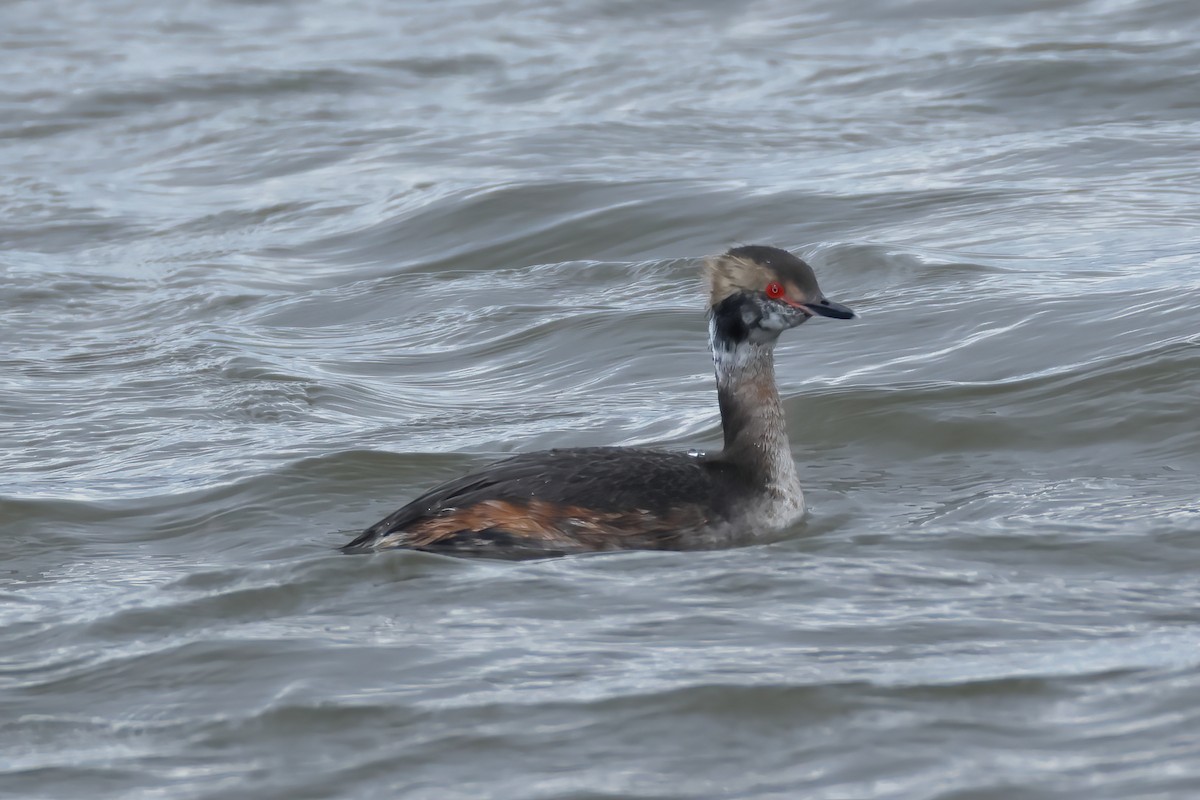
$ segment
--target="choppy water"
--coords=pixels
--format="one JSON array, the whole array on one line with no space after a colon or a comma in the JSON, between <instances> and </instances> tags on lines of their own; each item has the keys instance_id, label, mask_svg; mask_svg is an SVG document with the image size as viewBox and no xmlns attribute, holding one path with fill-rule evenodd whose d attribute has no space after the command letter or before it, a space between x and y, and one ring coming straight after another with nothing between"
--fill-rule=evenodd
<instances>
[{"instance_id":1,"label":"choppy water","mask_svg":"<svg viewBox=\"0 0 1200 800\"><path fill-rule=\"evenodd\" d=\"M628 798L1182 798L1200 795L1200 439L1196 299L1200 286L1200 20L1189 2L832 3L530 2L369 3L9 3L0 8L0 443L0 795L28 798ZM694 258L741 242L791 246L814 263L827 293L862 312L860 322L806 324L781 347L779 375L812 516L783 543L723 552L629 554L517 564L461 561L411 552L346 558L331 549L427 487L508 451L611 443L713 448L720 439Z\"/></svg>"}]
</instances>

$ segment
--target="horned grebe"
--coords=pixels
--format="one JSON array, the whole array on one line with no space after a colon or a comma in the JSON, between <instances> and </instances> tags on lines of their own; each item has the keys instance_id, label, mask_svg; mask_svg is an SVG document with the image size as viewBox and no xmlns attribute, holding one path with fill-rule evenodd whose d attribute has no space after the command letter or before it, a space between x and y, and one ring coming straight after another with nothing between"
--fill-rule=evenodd
<instances>
[{"instance_id":1,"label":"horned grebe","mask_svg":"<svg viewBox=\"0 0 1200 800\"><path fill-rule=\"evenodd\" d=\"M748 543L791 524L805 513L805 505L786 433L784 414L774 377L774 347L780 334L816 315L842 319L854 318L852 310L824 298L810 266L787 251L767 246L743 246L707 261L706 272L710 289L709 331L725 445L718 455L698 455L625 447L557 449L514 456L431 490L369 528L341 549L348 554L394 548L505 558L534 558L592 551L632 549L700 549Z\"/></svg>"}]
</instances>

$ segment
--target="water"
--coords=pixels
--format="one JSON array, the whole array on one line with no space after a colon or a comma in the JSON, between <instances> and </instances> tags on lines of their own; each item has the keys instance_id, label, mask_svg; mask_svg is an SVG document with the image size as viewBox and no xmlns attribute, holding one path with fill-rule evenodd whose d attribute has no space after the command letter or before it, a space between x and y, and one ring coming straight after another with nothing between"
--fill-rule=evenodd
<instances>
[{"instance_id":1,"label":"water","mask_svg":"<svg viewBox=\"0 0 1200 800\"><path fill-rule=\"evenodd\" d=\"M0 10L0 340L0 583L0 795L27 798L627 798L1183 798L1200 794L1200 585L1197 274L1200 185L1200 23L1188 2L814 3L362 3L9 3ZM818 319L787 338L778 355L789 428L813 513L782 543L721 552L624 554L515 564L456 560L412 552L345 558L332 549L424 489L505 453L556 446L618 444L713 448L720 439L695 258L740 242L790 246L814 263L826 293L862 313L852 324Z\"/></svg>"}]
</instances>

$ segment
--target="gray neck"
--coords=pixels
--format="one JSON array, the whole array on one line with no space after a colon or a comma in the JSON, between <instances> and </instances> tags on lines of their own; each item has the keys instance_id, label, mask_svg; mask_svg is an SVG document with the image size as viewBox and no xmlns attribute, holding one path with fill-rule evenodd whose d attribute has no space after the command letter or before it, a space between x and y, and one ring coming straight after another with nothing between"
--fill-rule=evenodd
<instances>
[{"instance_id":1,"label":"gray neck","mask_svg":"<svg viewBox=\"0 0 1200 800\"><path fill-rule=\"evenodd\" d=\"M746 338L737 342L722 338L715 324L710 320L710 336L724 436L723 459L745 470L756 481L775 491L790 494L799 491L798 479L786 431L784 411L776 385L774 370L774 341L755 343Z\"/></svg>"}]
</instances>

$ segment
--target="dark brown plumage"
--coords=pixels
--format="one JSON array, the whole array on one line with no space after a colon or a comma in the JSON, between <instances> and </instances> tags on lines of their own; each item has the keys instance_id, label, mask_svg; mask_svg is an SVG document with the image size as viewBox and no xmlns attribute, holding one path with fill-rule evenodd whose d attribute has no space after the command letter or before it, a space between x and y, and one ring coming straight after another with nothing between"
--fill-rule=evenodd
<instances>
[{"instance_id":1,"label":"dark brown plumage","mask_svg":"<svg viewBox=\"0 0 1200 800\"><path fill-rule=\"evenodd\" d=\"M730 497L740 479L737 468L719 461L677 453L628 448L579 448L526 453L498 462L433 490L377 523L343 548L346 553L397 547L456 553L494 551L495 555L530 557L620 549L683 549L688 533L729 518L732 508L720 499Z\"/></svg>"}]
</instances>

